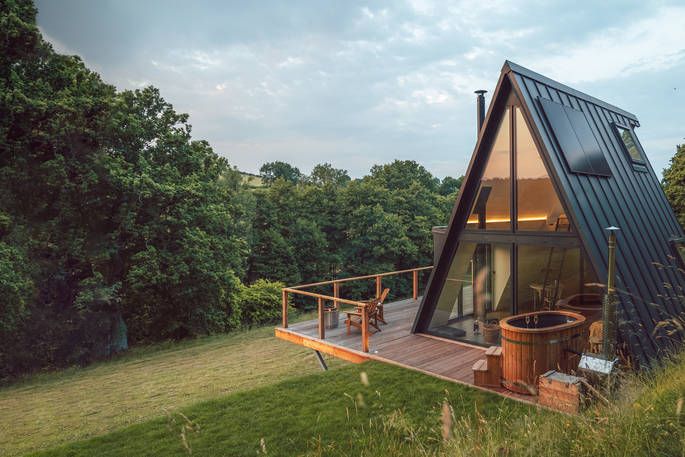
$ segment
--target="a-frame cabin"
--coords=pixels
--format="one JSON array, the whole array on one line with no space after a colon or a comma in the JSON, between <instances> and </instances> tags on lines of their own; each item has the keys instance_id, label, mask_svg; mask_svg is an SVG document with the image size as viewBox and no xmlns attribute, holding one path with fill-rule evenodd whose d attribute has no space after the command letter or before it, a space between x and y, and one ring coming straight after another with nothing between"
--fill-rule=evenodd
<instances>
[{"instance_id":1,"label":"a-frame cabin","mask_svg":"<svg viewBox=\"0 0 685 457\"><path fill-rule=\"evenodd\" d=\"M411 331L482 345L494 344L485 328L506 316L557 306L560 300L580 307L598 303L607 275L607 226L617 226L616 282L619 301L619 343L640 364L659 357L670 341L657 324L685 312L685 278L679 253L683 233L634 130L640 123L632 114L510 62L505 62L448 226L443 244Z\"/></svg>"}]
</instances>

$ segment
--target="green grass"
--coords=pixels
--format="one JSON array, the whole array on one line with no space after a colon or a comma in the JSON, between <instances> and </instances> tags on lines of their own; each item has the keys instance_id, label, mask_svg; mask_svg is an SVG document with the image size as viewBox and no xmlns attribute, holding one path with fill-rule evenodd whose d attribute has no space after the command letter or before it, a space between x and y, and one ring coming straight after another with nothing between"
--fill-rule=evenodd
<instances>
[{"instance_id":1,"label":"green grass","mask_svg":"<svg viewBox=\"0 0 685 457\"><path fill-rule=\"evenodd\" d=\"M409 446L393 438L393 431L402 420L394 418L371 425L358 440L366 444L365 455L384 456L398 455L407 456L466 457L538 456L561 457L571 456L586 457L604 456L613 457L653 456L666 457L685 456L685 353L654 372L626 376L619 391L608 406L595 406L577 416L533 413L524 415L512 414L494 417L487 411L475 417L454 412L451 427L452 438L436 449L426 445L424 440L415 440ZM403 426L404 435L415 432L411 426ZM345 452L326 452L327 456L344 456ZM378 436L390 438L373 439Z\"/></svg>"},{"instance_id":2,"label":"green grass","mask_svg":"<svg viewBox=\"0 0 685 457\"><path fill-rule=\"evenodd\" d=\"M321 455L336 453L343 455L363 455L373 439L366 432L379 424L395 421L398 427L390 432L393 442L409 450L417 442L427 449L437 449L440 445L440 421L442 405L447 398L459 417L475 417L476 410L489 419L519 417L530 411L530 407L497 396L400 368L371 362L360 365L349 365L332 371L296 378L181 409L178 413L136 425L105 435L36 454L42 456L184 456L192 449L192 455L206 456L256 455L264 452L270 456ZM368 386L361 383L361 372L367 373Z\"/></svg>"},{"instance_id":3,"label":"green grass","mask_svg":"<svg viewBox=\"0 0 685 457\"><path fill-rule=\"evenodd\" d=\"M374 363L355 365L330 360L333 370L320 372L311 351L273 338L270 327L245 332L135 350L120 359L85 368L37 376L0 391L0 455L20 455L30 452L40 456L132 456L173 455L222 456L236 455L311 456L503 456L685 456L685 354L670 361L661 369L625 378L620 392L610 406L596 406L576 417L546 412L494 395L396 367ZM364 385L361 373L370 381ZM452 437L442 439L447 430Z\"/></svg>"},{"instance_id":4,"label":"green grass","mask_svg":"<svg viewBox=\"0 0 685 457\"><path fill-rule=\"evenodd\" d=\"M164 415L173 410L195 403L275 383L290 378L320 371L312 351L274 338L272 328L261 328L254 330L178 343L163 344L132 351L119 359L80 369L72 369L36 376L0 390L0 456L12 456L98 435ZM334 368L345 364L336 360L330 362Z\"/></svg>"}]
</instances>

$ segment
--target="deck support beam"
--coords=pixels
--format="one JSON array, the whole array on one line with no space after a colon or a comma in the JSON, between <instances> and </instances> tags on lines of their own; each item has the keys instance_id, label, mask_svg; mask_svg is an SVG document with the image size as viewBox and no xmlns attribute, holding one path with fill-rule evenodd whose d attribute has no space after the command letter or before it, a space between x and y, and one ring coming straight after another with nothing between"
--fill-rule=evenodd
<instances>
[{"instance_id":1,"label":"deck support beam","mask_svg":"<svg viewBox=\"0 0 685 457\"><path fill-rule=\"evenodd\" d=\"M414 300L417 300L418 296L418 270L417 272L416 270L412 272L412 279L413 295L412 295Z\"/></svg>"}]
</instances>

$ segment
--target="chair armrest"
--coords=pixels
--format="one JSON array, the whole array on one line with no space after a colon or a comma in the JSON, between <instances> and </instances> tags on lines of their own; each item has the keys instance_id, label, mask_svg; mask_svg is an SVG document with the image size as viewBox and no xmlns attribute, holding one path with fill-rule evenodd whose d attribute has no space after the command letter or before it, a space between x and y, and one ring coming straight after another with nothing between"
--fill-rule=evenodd
<instances>
[{"instance_id":1,"label":"chair armrest","mask_svg":"<svg viewBox=\"0 0 685 457\"><path fill-rule=\"evenodd\" d=\"M345 311L345 315L346 313L348 316L348 317L352 315L357 316L361 316L362 314L361 312L353 311Z\"/></svg>"}]
</instances>

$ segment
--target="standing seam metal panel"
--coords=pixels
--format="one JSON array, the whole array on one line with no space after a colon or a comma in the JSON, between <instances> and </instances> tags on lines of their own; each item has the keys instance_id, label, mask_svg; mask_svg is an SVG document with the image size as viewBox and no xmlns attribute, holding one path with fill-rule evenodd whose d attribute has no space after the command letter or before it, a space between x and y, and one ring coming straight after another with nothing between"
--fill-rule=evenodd
<instances>
[{"instance_id":1,"label":"standing seam metal panel","mask_svg":"<svg viewBox=\"0 0 685 457\"><path fill-rule=\"evenodd\" d=\"M652 357L661 345L652 334L655 325L658 321L682 312L684 305L677 291L663 285L669 283L676 287L684 287L684 278L675 273L672 268L657 269L653 261L669 265L668 257L671 253L669 243L670 236L682 236L682 231L667 201L649 161L645 156L647 172L636 171L615 135L611 122L634 125L635 121L594 102L591 98L584 98L514 71L523 100L528 105L545 143L549 144L550 160L563 187L570 207L576 211L581 238L589 249L588 254L600 275L606 271L606 260L603 254L606 249L605 224L615 224L621 227L617 266L623 288L640 298L621 301L627 315L639 317L640 340L647 356ZM592 130L602 147L613 174L611 178L594 177L570 173L536 100L537 95L584 112Z\"/></svg>"},{"instance_id":2,"label":"standing seam metal panel","mask_svg":"<svg viewBox=\"0 0 685 457\"><path fill-rule=\"evenodd\" d=\"M606 236L603 230L609 222L603 208L599 212L594 207L593 203L601 202L603 198L598 198L598 190L591 185L593 180L605 180L614 178L602 178L573 174L566 171L566 164L557 152L558 148L540 110L535 100L536 95L552 100L556 99L561 100L560 95L552 88L529 78L523 78L524 85L529 94L523 94L531 111L537 114L538 119L537 123L540 132L546 136L545 140L549 144L548 148L550 158L556 168L555 172L562 182L562 186L571 191L565 193L571 207L576 211L581 239L584 239L588 249L588 256L595 265L595 269L600 278L606 275L606 259L603 253L606 243ZM649 357L655 354L655 342L648 338L648 346L639 348ZM587 230L586 227L598 227L600 230ZM536 89L534 94L530 89L532 85ZM640 315L640 321L644 320L646 316ZM636 354L641 359L645 358L640 354ZM630 289L627 284L623 284L626 288ZM554 92L556 97L551 96ZM619 260L621 253L619 249Z\"/></svg>"}]
</instances>

